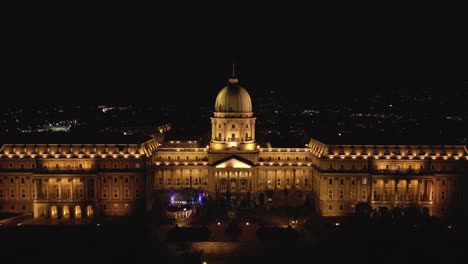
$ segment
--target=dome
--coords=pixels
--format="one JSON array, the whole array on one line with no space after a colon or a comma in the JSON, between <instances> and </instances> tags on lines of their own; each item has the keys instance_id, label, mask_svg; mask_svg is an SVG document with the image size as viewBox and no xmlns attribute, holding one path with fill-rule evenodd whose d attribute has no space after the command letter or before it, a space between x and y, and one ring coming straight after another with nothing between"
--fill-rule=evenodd
<instances>
[{"instance_id":1,"label":"dome","mask_svg":"<svg viewBox=\"0 0 468 264\"><path fill-rule=\"evenodd\" d=\"M246 90L246 89L241 86L237 84L237 79L230 79L229 84L221 89L216 98L215 105L215 112L242 112L246 113L248 112L252 112L252 105L250 96Z\"/></svg>"}]
</instances>

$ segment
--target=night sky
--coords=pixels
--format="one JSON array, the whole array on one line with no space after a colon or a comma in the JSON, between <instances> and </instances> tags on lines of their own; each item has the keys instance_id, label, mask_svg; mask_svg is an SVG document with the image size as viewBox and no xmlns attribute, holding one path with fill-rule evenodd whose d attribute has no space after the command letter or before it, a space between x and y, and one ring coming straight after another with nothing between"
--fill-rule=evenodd
<instances>
[{"instance_id":1,"label":"night sky","mask_svg":"<svg viewBox=\"0 0 468 264\"><path fill-rule=\"evenodd\" d=\"M2 61L7 78L1 78L2 95L11 104L38 103L80 103L211 104L230 73L232 60L236 60L240 80L252 94L260 94L273 89L284 98L301 102L328 100L345 100L351 96L364 96L377 91L391 91L399 89L429 89L448 91L466 89L467 68L463 25L467 23L457 6L393 6L381 7L359 6L286 6L282 1L252 1L248 4L237 4L234 0L222 5L203 1L188 5L172 1L159 1L146 6L126 1L79 1L58 6L45 1L24 4L9 0L8 18L4 28L6 35L2 42L8 44L2 50L7 59Z\"/></svg>"}]
</instances>

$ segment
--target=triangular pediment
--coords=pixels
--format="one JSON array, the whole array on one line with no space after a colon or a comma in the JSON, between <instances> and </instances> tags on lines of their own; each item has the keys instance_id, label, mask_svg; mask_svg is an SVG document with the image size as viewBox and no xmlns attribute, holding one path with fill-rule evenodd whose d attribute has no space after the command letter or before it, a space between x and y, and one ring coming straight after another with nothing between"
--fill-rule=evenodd
<instances>
[{"instance_id":1,"label":"triangular pediment","mask_svg":"<svg viewBox=\"0 0 468 264\"><path fill-rule=\"evenodd\" d=\"M249 160L243 159L242 160L239 158L231 156L219 161L214 164L215 168L251 168L254 166L253 165Z\"/></svg>"}]
</instances>

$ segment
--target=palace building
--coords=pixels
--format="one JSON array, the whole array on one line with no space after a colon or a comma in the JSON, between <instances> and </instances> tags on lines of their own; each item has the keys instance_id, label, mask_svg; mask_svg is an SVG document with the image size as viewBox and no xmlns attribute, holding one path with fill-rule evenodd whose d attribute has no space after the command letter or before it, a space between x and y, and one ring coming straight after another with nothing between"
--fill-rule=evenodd
<instances>
[{"instance_id":1,"label":"palace building","mask_svg":"<svg viewBox=\"0 0 468 264\"><path fill-rule=\"evenodd\" d=\"M209 199L223 199L239 205L259 205L282 200L284 205L294 195L299 202L311 201L316 211L323 216L339 216L353 213L358 202L368 202L374 207L415 206L432 215L442 216L465 205L467 197L465 189L468 175L468 153L465 145L416 144L374 144L359 142L337 142L325 139L310 139L305 148L263 148L256 144L255 118L249 93L233 76L217 95L211 120L211 139L209 145L201 147L194 141L179 141L157 142L156 138L128 136L90 139L81 138L69 139L55 138L51 141L32 139L2 144L0 151L0 211L30 213L37 217L89 217L95 215L129 215L144 209L151 210L152 196L157 195L172 203L171 193L192 190Z\"/></svg>"},{"instance_id":2,"label":"palace building","mask_svg":"<svg viewBox=\"0 0 468 264\"><path fill-rule=\"evenodd\" d=\"M36 217L45 216L53 218L73 218L89 217L96 214L105 215L131 215L141 207L144 211L146 194L147 158L157 146L157 142L153 138L128 136L122 137L91 138L86 137L80 138L58 136L20 138L21 142L3 144L0 150L0 211L5 212L30 213ZM91 145L89 141L96 141Z\"/></svg>"}]
</instances>

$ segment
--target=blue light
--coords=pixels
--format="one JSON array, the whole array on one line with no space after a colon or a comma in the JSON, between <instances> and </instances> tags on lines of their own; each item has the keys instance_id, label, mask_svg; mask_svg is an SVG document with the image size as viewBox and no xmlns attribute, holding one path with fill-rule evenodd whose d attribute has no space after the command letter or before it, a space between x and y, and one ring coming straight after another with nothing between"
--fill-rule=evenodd
<instances>
[{"instance_id":1,"label":"blue light","mask_svg":"<svg viewBox=\"0 0 468 264\"><path fill-rule=\"evenodd\" d=\"M202 192L198 192L198 202L201 206L202 202Z\"/></svg>"},{"instance_id":2,"label":"blue light","mask_svg":"<svg viewBox=\"0 0 468 264\"><path fill-rule=\"evenodd\" d=\"M174 203L174 198L175 194L174 196L174 191L170 191L170 196L169 194L170 198L170 205L173 205Z\"/></svg>"}]
</instances>

